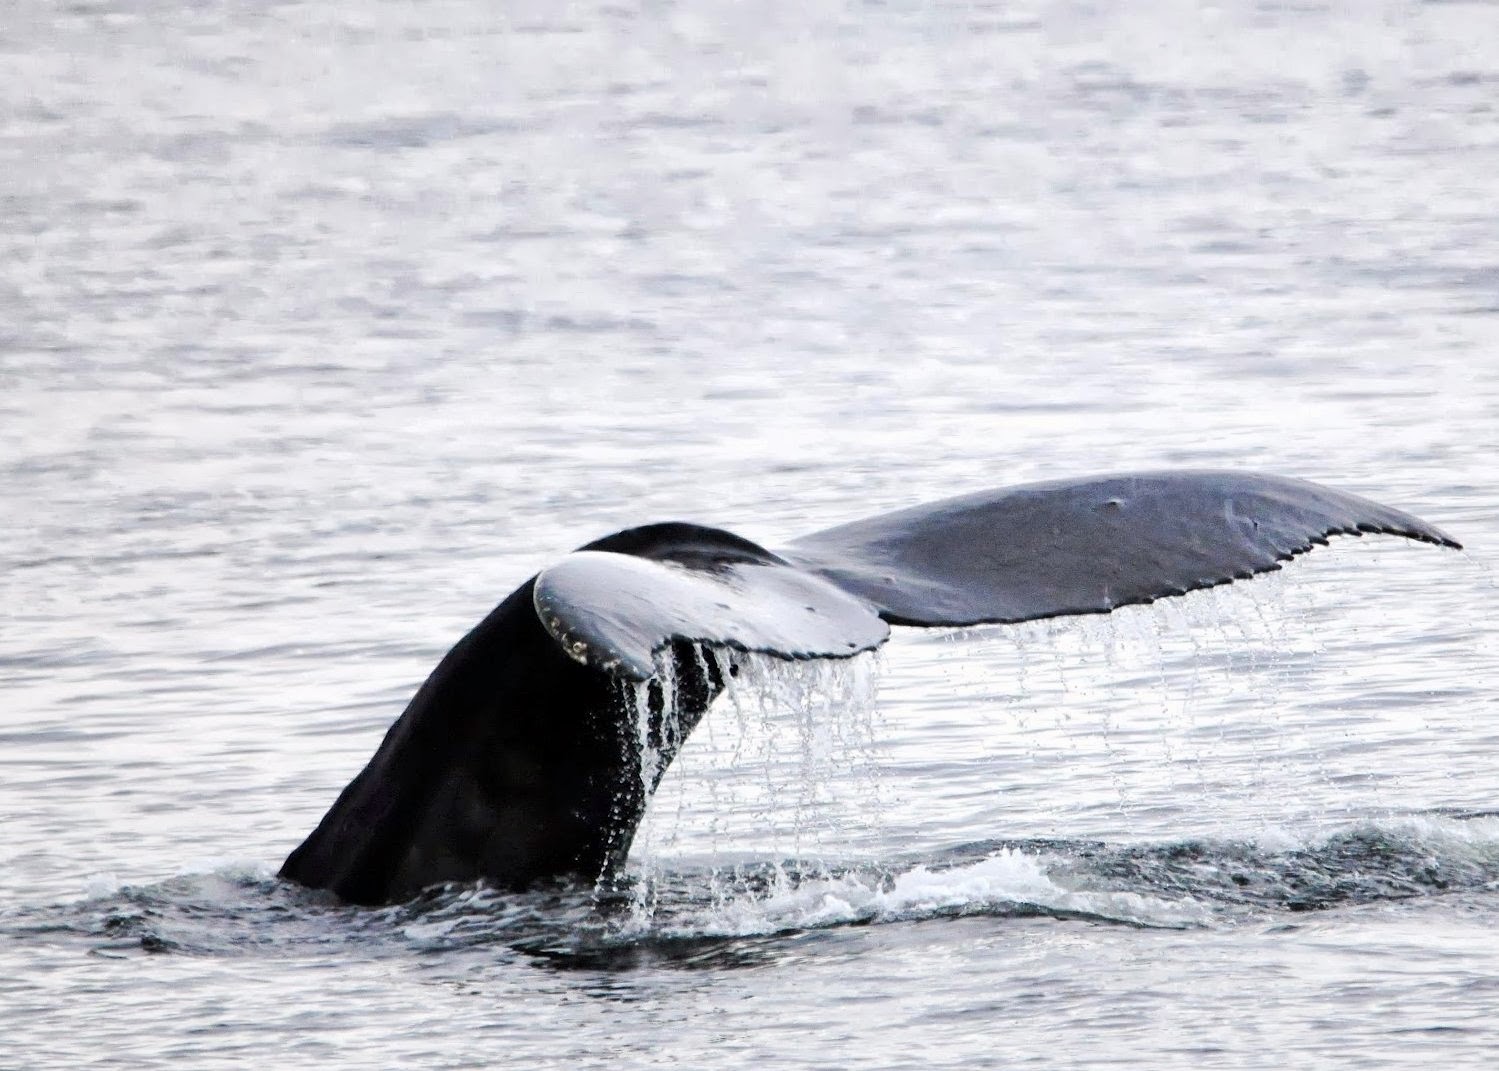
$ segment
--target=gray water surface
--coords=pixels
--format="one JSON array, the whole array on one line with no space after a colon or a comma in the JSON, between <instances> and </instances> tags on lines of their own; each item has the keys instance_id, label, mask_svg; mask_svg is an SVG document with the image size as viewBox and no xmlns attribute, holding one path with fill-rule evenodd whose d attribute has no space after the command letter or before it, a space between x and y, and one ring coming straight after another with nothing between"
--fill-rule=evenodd
<instances>
[{"instance_id":1,"label":"gray water surface","mask_svg":"<svg viewBox=\"0 0 1499 1071\"><path fill-rule=\"evenodd\" d=\"M1499 7L1493 4L517 3L14 2L0 21L0 1067L353 1067L1488 1067L1499 1048L1499 640L1495 471L1499 416ZM1313 478L1414 511L1464 540L1463 554L1382 539L1346 540L1264 580L1091 620L898 636L879 657L822 669L763 665L714 709L664 783L620 888L446 889L386 910L348 909L273 879L448 646L537 567L608 530L671 517L721 525L767 545L881 509L1028 479L1166 466L1245 467Z\"/></svg>"}]
</instances>

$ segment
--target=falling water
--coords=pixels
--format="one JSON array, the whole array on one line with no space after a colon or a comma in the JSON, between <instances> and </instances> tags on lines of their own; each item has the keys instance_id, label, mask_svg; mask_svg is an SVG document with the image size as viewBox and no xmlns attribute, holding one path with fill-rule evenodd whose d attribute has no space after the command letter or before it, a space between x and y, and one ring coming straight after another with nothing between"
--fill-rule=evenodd
<instances>
[{"instance_id":1,"label":"falling water","mask_svg":"<svg viewBox=\"0 0 1499 1071\"><path fill-rule=\"evenodd\" d=\"M847 858L853 839L880 836L883 813L877 704L878 659L873 654L837 661L794 661L696 644L693 655L730 684L663 775L661 734L651 724L676 726L675 718L653 714L678 688L669 658L659 660L657 676L632 688L642 783L648 787L662 779L636 837L631 856L633 927L648 926L662 874L686 865L705 868L716 897L743 890L743 861L773 859L772 892L801 875L824 872L830 860ZM699 792L708 796L707 822L689 823L686 802Z\"/></svg>"}]
</instances>

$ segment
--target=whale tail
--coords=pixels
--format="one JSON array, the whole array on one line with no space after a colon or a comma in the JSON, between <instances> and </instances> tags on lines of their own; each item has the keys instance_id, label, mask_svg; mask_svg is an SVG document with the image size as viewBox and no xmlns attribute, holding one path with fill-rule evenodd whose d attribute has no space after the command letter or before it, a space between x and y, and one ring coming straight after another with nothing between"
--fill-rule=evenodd
<instances>
[{"instance_id":1,"label":"whale tail","mask_svg":"<svg viewBox=\"0 0 1499 1071\"><path fill-rule=\"evenodd\" d=\"M803 537L778 554L725 531L677 522L629 529L587 545L521 585L450 651L424 683L367 765L283 866L281 876L358 903L389 903L441 882L483 879L512 889L557 876L599 877L622 864L656 782L726 682L718 660L699 656L697 643L797 659L847 657L885 642L890 625L961 626L1105 612L1268 572L1338 535L1383 533L1455 548L1456 540L1409 514L1305 481L1246 473L1170 472L1049 482L974 494L858 521ZM643 711L631 685L646 681ZM675 683L670 696L661 682L663 666Z\"/></svg>"}]
</instances>

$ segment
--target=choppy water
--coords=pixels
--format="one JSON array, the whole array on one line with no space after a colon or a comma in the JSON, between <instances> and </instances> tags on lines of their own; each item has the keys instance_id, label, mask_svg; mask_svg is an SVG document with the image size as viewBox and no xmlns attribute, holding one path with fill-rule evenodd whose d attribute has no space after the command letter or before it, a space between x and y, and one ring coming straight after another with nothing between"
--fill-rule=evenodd
<instances>
[{"instance_id":1,"label":"choppy water","mask_svg":"<svg viewBox=\"0 0 1499 1071\"><path fill-rule=\"evenodd\" d=\"M0 1067L329 1066L1089 1067L1488 1066L1499 1047L1499 627L1493 610L1499 355L1499 14L1495 4L905 4L68 3L15 0L0 28ZM1097 620L899 637L876 663L769 674L716 707L668 777L621 888L454 889L382 911L338 907L270 876L355 771L445 647L534 568L622 525L675 517L722 525L768 544L879 509L1025 479L1170 465L1241 466L1315 478L1411 509L1464 539L1470 553L1346 539L1270 579Z\"/></svg>"}]
</instances>

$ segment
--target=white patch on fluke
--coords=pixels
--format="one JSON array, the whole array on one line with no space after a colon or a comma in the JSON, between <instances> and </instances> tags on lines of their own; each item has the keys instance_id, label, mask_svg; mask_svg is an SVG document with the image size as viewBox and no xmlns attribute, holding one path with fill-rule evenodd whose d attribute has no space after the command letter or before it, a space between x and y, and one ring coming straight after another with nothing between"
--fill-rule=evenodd
<instances>
[{"instance_id":1,"label":"white patch on fluke","mask_svg":"<svg viewBox=\"0 0 1499 1071\"><path fill-rule=\"evenodd\" d=\"M677 638L793 658L846 658L885 642L890 629L868 604L813 574L781 565L729 562L703 568L601 551L581 551L569 555L536 577L533 600L539 619L568 655L578 662L639 681L650 678L657 668L656 653Z\"/></svg>"}]
</instances>

